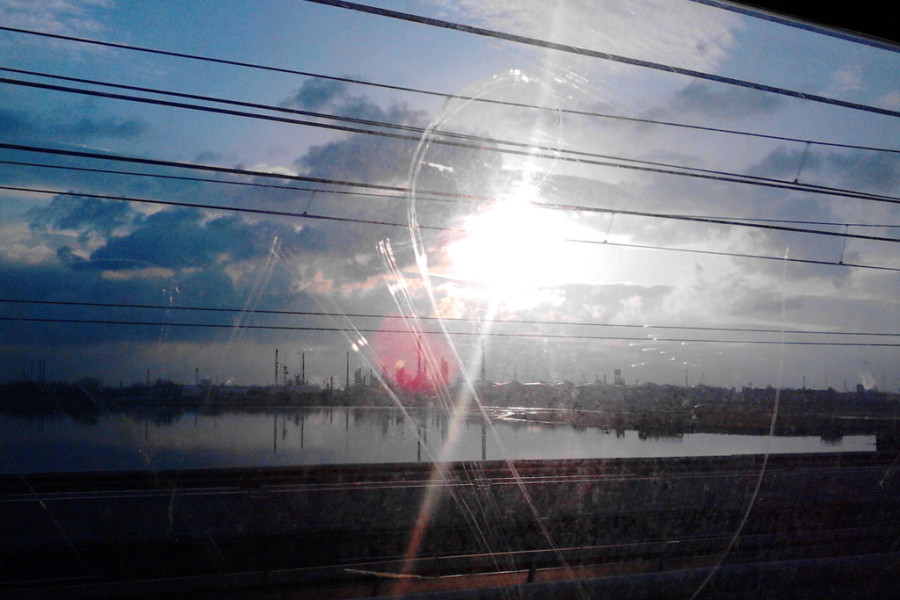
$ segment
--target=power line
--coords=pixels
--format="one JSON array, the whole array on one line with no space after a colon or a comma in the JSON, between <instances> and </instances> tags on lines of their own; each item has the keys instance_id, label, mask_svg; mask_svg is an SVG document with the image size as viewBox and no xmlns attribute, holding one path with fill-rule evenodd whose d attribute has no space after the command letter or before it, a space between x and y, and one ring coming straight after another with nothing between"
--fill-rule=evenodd
<instances>
[{"instance_id":1,"label":"power line","mask_svg":"<svg viewBox=\"0 0 900 600\"><path fill-rule=\"evenodd\" d=\"M453 317L422 316L415 319L426 321L437 321L467 323L488 323L500 325L542 325L576 327L595 327L651 330L651 329L693 331L790 334L803 335L850 336L900 337L900 332L854 332L818 330L734 327L606 323L587 321L564 321L545 319L496 319ZM239 308L177 305L48 300L9 298L0 298L0 303L30 305L98 308L118 308L143 310L190 311L236 314L250 314L309 317L351 318L394 320L408 320L405 316L370 313L356 313ZM655 338L649 337L644 340L651 341Z\"/></svg>"},{"instance_id":2,"label":"power line","mask_svg":"<svg viewBox=\"0 0 900 600\"><path fill-rule=\"evenodd\" d=\"M301 0L310 3L325 5L388 18L496 39L614 62L631 66L643 68L770 93L807 101L894 117L900 117L900 111L856 103L744 80L707 73L695 70L598 51L470 25L341 0Z\"/></svg>"},{"instance_id":3,"label":"power line","mask_svg":"<svg viewBox=\"0 0 900 600\"><path fill-rule=\"evenodd\" d=\"M645 166L653 162L618 158L614 159L645 163L643 165L622 163L546 154L491 147L475 147L465 144L443 140L434 140L438 144L521 155L533 158L546 158L554 160L562 160L596 166L634 170L658 174L696 178L723 183L730 183L856 199L900 205L900 197L867 193L831 187L797 183L774 179L742 175L736 175L725 172L684 167L666 168ZM118 155L52 148L46 148L16 144L0 143L0 148L104 160L114 160L154 165L217 171L243 175L274 177L311 182L325 182L334 184L334 180L295 175L277 174L248 170L146 158L124 157ZM364 133L411 141L419 141L415 137L370 130L358 130L354 133ZM407 191L395 186L358 183L338 184L379 189L390 191ZM436 195L477 198L476 196L438 192L427 192ZM328 128L349 131L357 128L327 125ZM209 107L199 107L216 112L235 112ZM261 115L262 118L286 121L290 119ZM315 127L325 124L310 123Z\"/></svg>"},{"instance_id":4,"label":"power line","mask_svg":"<svg viewBox=\"0 0 900 600\"><path fill-rule=\"evenodd\" d=\"M406 193L408 188L388 185L346 181L333 179L259 171L254 170L148 158L57 148L40 147L17 144L0 143L0 149L7 149L28 152L119 162L123 162L153 166L198 170L244 176L279 179L348 187L354 187L402 193ZM440 192L429 192L450 198L472 198L472 196Z\"/></svg>"},{"instance_id":5,"label":"power line","mask_svg":"<svg viewBox=\"0 0 900 600\"><path fill-rule=\"evenodd\" d=\"M670 175L690 175L735 183L766 182L800 188L829 189L807 184L788 183L787 181L715 170L696 168L645 160L627 158L561 148L541 146L521 142L441 131L431 142L440 145L526 156L530 158L544 158L597 166L634 169ZM328 129L352 134L371 135L418 143L422 138L418 135L408 135L376 130L312 121L150 98L127 95L5 78L0 78L1 83L140 103L304 126ZM368 121L367 124L390 129L396 129L424 135L428 129L383 122ZM316 117L342 122L357 122L360 120L347 117L315 113ZM474 145L445 140L443 135L455 140L464 140L486 145ZM229 103L233 101L205 97L207 101ZM153 93L166 94L180 94L158 90ZM511 146L522 150L515 150L499 146ZM268 110L278 110L278 107L267 107ZM608 161L623 161L632 165ZM547 154L539 154L534 151L539 150ZM858 194L849 190L848 194Z\"/></svg>"},{"instance_id":6,"label":"power line","mask_svg":"<svg viewBox=\"0 0 900 600\"><path fill-rule=\"evenodd\" d=\"M581 243L646 250L659 250L669 252L675 252L748 259L774 261L783 263L800 264L815 266L824 266L858 268L900 273L900 267L891 267L850 263L843 261L832 261L796 258L781 256L762 255L732 252L685 248L667 247L607 241L585 240L565 240Z\"/></svg>"},{"instance_id":7,"label":"power line","mask_svg":"<svg viewBox=\"0 0 900 600\"><path fill-rule=\"evenodd\" d=\"M573 340L603 340L676 343L702 343L748 345L834 346L841 347L900 347L900 343L868 342L818 342L804 341L683 338L675 337L667 338L657 337L650 340L640 337L569 334L553 334L467 331L446 331L450 336L473 336L482 337L558 339ZM0 321L67 324L114 325L166 327L263 330L354 333L383 333L414 334L408 329L378 329L347 327L324 327L277 325L242 325L184 322L128 321L123 320L20 317L0 317ZM422 330L415 332L427 335L445 335L445 330Z\"/></svg>"},{"instance_id":8,"label":"power line","mask_svg":"<svg viewBox=\"0 0 900 600\"><path fill-rule=\"evenodd\" d=\"M405 88L355 79L338 77L309 73L303 73L307 77L341 81L362 85L388 88L453 99L537 110L550 111L568 114L685 129L691 129L708 132L838 148L889 153L900 153L900 149L816 140L682 123L588 111L552 107L472 96L444 93L414 88ZM323 118L333 118L336 116L292 108L191 94L123 84L8 67L0 67L0 71L106 87L228 104ZM389 126L389 125L366 119L354 119L351 121L365 124ZM422 129L411 126L403 126L412 131ZM456 134L462 137L473 137L463 134Z\"/></svg>"},{"instance_id":9,"label":"power line","mask_svg":"<svg viewBox=\"0 0 900 600\"><path fill-rule=\"evenodd\" d=\"M819 230L769 224L751 223L726 219L716 219L684 215L558 204L542 202L531 202L532 205L549 210L559 210L569 212L587 212L704 223L795 233L890 243L900 243L900 239L888 237ZM262 209L182 201L151 199L147 198L99 194L70 191L65 192L46 189L0 185L0 189L65 196L70 196L193 208L242 212L265 215L328 220L343 222L361 223L399 227L408 227L407 223L401 223L344 217L329 216L268 209ZM463 232L461 229L427 224L418 224L419 228L440 231Z\"/></svg>"},{"instance_id":10,"label":"power line","mask_svg":"<svg viewBox=\"0 0 900 600\"><path fill-rule=\"evenodd\" d=\"M250 213L328 221L345 222L406 228L407 224L403 223L321 215L240 207L233 207L207 204L132 198L73 192L63 192L13 186L0 186L0 189L48 194L75 196L133 202L144 202L153 204ZM699 254L737 258L767 260L798 264L866 269L890 272L900 272L900 268L883 266L831 261L760 255L720 251L656 246L606 241L578 239L564 239L565 242L648 250ZM441 231L463 232L458 229L421 225L422 229Z\"/></svg>"},{"instance_id":11,"label":"power line","mask_svg":"<svg viewBox=\"0 0 900 600\"><path fill-rule=\"evenodd\" d=\"M65 165L52 165L21 161L0 160L0 164L81 172L109 174L219 184L251 187L265 189L273 189L365 197L394 200L407 200L407 195L398 195L378 194L318 188L311 188L240 181L230 181L217 179L159 174L119 170L69 166ZM831 221L816 221L792 219L784 219L710 215L675 215L691 219L704 219L716 221L725 220L739 222L784 223L803 225L869 228L899 228L900 224L858 223L850 223ZM608 209L612 212L617 213L621 212L613 209Z\"/></svg>"},{"instance_id":12,"label":"power line","mask_svg":"<svg viewBox=\"0 0 900 600\"><path fill-rule=\"evenodd\" d=\"M253 188L308 192L341 195L346 195L394 200L406 200L406 195L396 195L369 193L355 191L335 190L320 188L303 187L242 181L232 181L217 179L197 177L168 175L164 174L70 166L66 165L52 165L22 161L0 160L0 164L61 170L77 172L96 173L142 177L157 179L187 181L249 187ZM842 225L837 223L814 223L823 224Z\"/></svg>"},{"instance_id":13,"label":"power line","mask_svg":"<svg viewBox=\"0 0 900 600\"><path fill-rule=\"evenodd\" d=\"M407 228L409 224L393 222L365 219L274 210L231 206L181 201L171 201L154 199L107 195L78 192L70 192L13 186L0 185L0 189L33 193L47 194L108 200L143 203L166 206L181 207L265 215L351 223ZM441 228L422 226L426 229L438 229L442 231L455 231L450 228Z\"/></svg>"},{"instance_id":14,"label":"power line","mask_svg":"<svg viewBox=\"0 0 900 600\"><path fill-rule=\"evenodd\" d=\"M746 184L756 183L762 186L868 199L878 198L886 202L900 202L899 198L798 182L711 169L707 169L556 147L538 145L510 140L443 131L430 142L441 145L553 160L560 160L588 165L615 168L623 168L674 176L689 176L726 182ZM155 105L311 127L323 128L352 134L371 135L419 143L422 135L429 133L426 128L393 123L302 111L274 106L146 88L152 93L197 99L231 105L245 106L304 115L341 122L347 122L403 131L420 135L409 135L291 118L149 98L5 78L0 78L0 83ZM112 85L95 81L95 85ZM461 141L469 141L479 145L466 144ZM444 136L460 141L445 140ZM546 154L537 154L536 149Z\"/></svg>"},{"instance_id":15,"label":"power line","mask_svg":"<svg viewBox=\"0 0 900 600\"><path fill-rule=\"evenodd\" d=\"M694 2L745 15L760 20L764 20L799 29L855 43L893 52L900 52L900 48L895 42L882 40L867 33L851 32L833 27L827 27L803 20L799 17L790 17L765 11L764 6L774 7L781 12L797 12L797 5L791 6L791 3L777 2L770 0L766 2L752 2L753 6L746 6L733 2L725 2L718 0L690 0ZM831 12L832 19L837 14L845 21L850 17L858 26L859 20L854 18L846 6L832 5L839 6L837 13ZM858 11L867 17L866 25L870 26L874 23L864 11ZM894 29L888 30L889 24L879 30L882 32L890 32L895 35ZM824 15L817 10L814 19L821 19Z\"/></svg>"},{"instance_id":16,"label":"power line","mask_svg":"<svg viewBox=\"0 0 900 600\"><path fill-rule=\"evenodd\" d=\"M866 146L776 135L644 118L572 109L552 107L435 91L381 83L271 66L136 46L10 27L0 26L0 30L69 41L181 58L277 72L358 85L453 99L528 109L546 110L574 115L679 128L781 141L812 144L840 148L895 153L900 153L900 149ZM148 88L109 83L103 83L80 78L69 77L13 68L0 68L0 70L77 82L89 83L133 90L152 91ZM182 97L193 97L184 93Z\"/></svg>"}]
</instances>

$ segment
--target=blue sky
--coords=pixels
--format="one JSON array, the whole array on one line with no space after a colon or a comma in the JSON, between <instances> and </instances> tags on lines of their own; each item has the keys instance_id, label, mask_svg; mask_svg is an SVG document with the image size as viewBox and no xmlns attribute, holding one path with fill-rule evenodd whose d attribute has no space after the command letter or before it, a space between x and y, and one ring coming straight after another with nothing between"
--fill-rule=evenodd
<instances>
[{"instance_id":1,"label":"blue sky","mask_svg":"<svg viewBox=\"0 0 900 600\"><path fill-rule=\"evenodd\" d=\"M900 154L663 126L654 121L897 150L898 117L810 102L622 64L298 1L234 2L121 2L105 0L24 3L0 0L0 22L13 27L399 86L556 108L550 111L486 104L0 31L1 67L380 121L415 128L410 141L3 84L0 100L0 142L415 189L414 197L371 197L316 183L4 150L0 159L46 167L0 164L0 185L78 193L81 197L0 189L0 295L15 302L0 303L0 325L0 381L28 377L36 360L47 359L51 378L102 377L108 383L142 381L146 374L192 383L196 368L212 380L269 384L275 347L298 374L300 354L306 354L310 380L343 379L345 354L353 338L321 328L396 329L402 321L352 316L361 314L459 318L446 326L484 334L484 316L518 322L494 324L488 338L490 379L590 381L622 368L628 381L725 385L787 385L899 387L897 337L859 334L900 333L897 271L755 259L746 255L900 268L896 244L623 214L627 212L780 220L774 224L889 238L900 237L898 204L574 162L546 147L590 154L592 160L767 178L900 198ZM372 3L372 5L895 111L900 110L900 54L762 21L691 2L624 2L438 1ZM446 131L531 145L531 156L446 144ZM354 352L354 368L414 360L391 347ZM477 334L452 337L460 361L473 367L480 346ZM411 205L420 224L463 229L462 234L421 229L418 267L409 228ZM333 220L214 210L185 204L306 213ZM192 307L261 311L326 311L336 317L183 310ZM162 325L45 323L38 318L158 322ZM428 191L476 195L471 203L434 202ZM6 72L2 77L90 89L102 88ZM398 270L392 275L378 249L389 238ZM566 204L593 210L558 211L536 208L528 202ZM152 199L175 204L123 202L87 194ZM435 355L450 356L449 343L431 335ZM166 306L161 309L85 306L91 303ZM640 122L574 114L573 110L645 120ZM261 330L252 325L282 325L316 330ZM97 169L141 172L142 176L100 173ZM229 184L170 178L216 178ZM803 345L755 344L783 339ZM397 295L399 271L408 296Z\"/></svg>"}]
</instances>

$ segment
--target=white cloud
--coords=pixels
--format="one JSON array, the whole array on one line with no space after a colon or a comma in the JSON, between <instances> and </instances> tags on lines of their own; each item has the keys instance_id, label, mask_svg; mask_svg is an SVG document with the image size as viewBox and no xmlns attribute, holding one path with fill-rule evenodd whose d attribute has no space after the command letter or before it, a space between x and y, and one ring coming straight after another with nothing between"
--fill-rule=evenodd
<instances>
[{"instance_id":1,"label":"white cloud","mask_svg":"<svg viewBox=\"0 0 900 600\"><path fill-rule=\"evenodd\" d=\"M726 58L734 42L733 31L740 26L740 17L732 13L715 9L696 3L667 0L648 0L639 3L632 0L571 0L549 3L542 0L455 0L446 4L447 11L461 13L467 21L504 31L569 45L696 69L713 69Z\"/></svg>"},{"instance_id":2,"label":"white cloud","mask_svg":"<svg viewBox=\"0 0 900 600\"><path fill-rule=\"evenodd\" d=\"M104 27L93 15L94 9L110 7L112 3L108 0L0 0L0 22L7 26L59 34L72 34L101 31Z\"/></svg>"},{"instance_id":3,"label":"white cloud","mask_svg":"<svg viewBox=\"0 0 900 600\"><path fill-rule=\"evenodd\" d=\"M286 167L265 164L261 163L249 167L249 170L267 173L291 176L298 176L297 172Z\"/></svg>"},{"instance_id":4,"label":"white cloud","mask_svg":"<svg viewBox=\"0 0 900 600\"><path fill-rule=\"evenodd\" d=\"M56 250L39 239L34 237L31 230L25 222L11 222L9 223L0 223L0 239L4 240L0 247L0 262L16 264L36 265L56 261Z\"/></svg>"},{"instance_id":5,"label":"white cloud","mask_svg":"<svg viewBox=\"0 0 900 600\"><path fill-rule=\"evenodd\" d=\"M833 73L829 88L830 93L838 95L861 91L864 87L863 75L862 70L858 65L843 68Z\"/></svg>"},{"instance_id":6,"label":"white cloud","mask_svg":"<svg viewBox=\"0 0 900 600\"><path fill-rule=\"evenodd\" d=\"M875 102L875 105L885 108L897 110L900 109L900 90L885 94Z\"/></svg>"}]
</instances>

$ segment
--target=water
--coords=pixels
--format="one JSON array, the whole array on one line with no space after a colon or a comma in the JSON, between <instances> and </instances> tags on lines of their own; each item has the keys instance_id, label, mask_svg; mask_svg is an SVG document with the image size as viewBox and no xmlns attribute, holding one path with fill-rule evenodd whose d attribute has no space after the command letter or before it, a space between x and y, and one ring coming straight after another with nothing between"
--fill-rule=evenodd
<instances>
[{"instance_id":1,"label":"water","mask_svg":"<svg viewBox=\"0 0 900 600\"><path fill-rule=\"evenodd\" d=\"M429 462L434 460L533 459L700 456L742 454L874 451L875 435L849 435L835 441L812 436L793 437L689 433L677 436L642 438L636 430L613 431L594 428L577 429L570 425L497 420L488 425L473 416L460 422L455 434L451 422L433 410L419 409L405 413L393 408L327 408L276 409L208 414L181 412L113 413L84 418L65 416L0 416L0 473L131 470L408 462Z\"/></svg>"}]
</instances>

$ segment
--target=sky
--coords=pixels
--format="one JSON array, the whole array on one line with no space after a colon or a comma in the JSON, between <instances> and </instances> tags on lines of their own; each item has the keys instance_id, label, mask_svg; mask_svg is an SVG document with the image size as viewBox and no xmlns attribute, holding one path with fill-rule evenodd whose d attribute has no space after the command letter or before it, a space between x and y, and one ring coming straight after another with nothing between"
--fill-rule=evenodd
<instances>
[{"instance_id":1,"label":"sky","mask_svg":"<svg viewBox=\"0 0 900 600\"><path fill-rule=\"evenodd\" d=\"M0 38L0 319L0 380L100 378L110 386L158 379L258 385L273 384L276 348L282 375L344 386L347 369L394 373L420 371L419 346L432 374L444 358L452 379L464 371L496 381L611 381L617 369L627 382L690 385L900 389L900 256L894 239L900 239L900 53L686 1L439 0L367 2L374 6L562 46L553 48L296 0L144 2L108 0L0 0L2 26L107 44L3 30Z\"/></svg>"}]
</instances>

